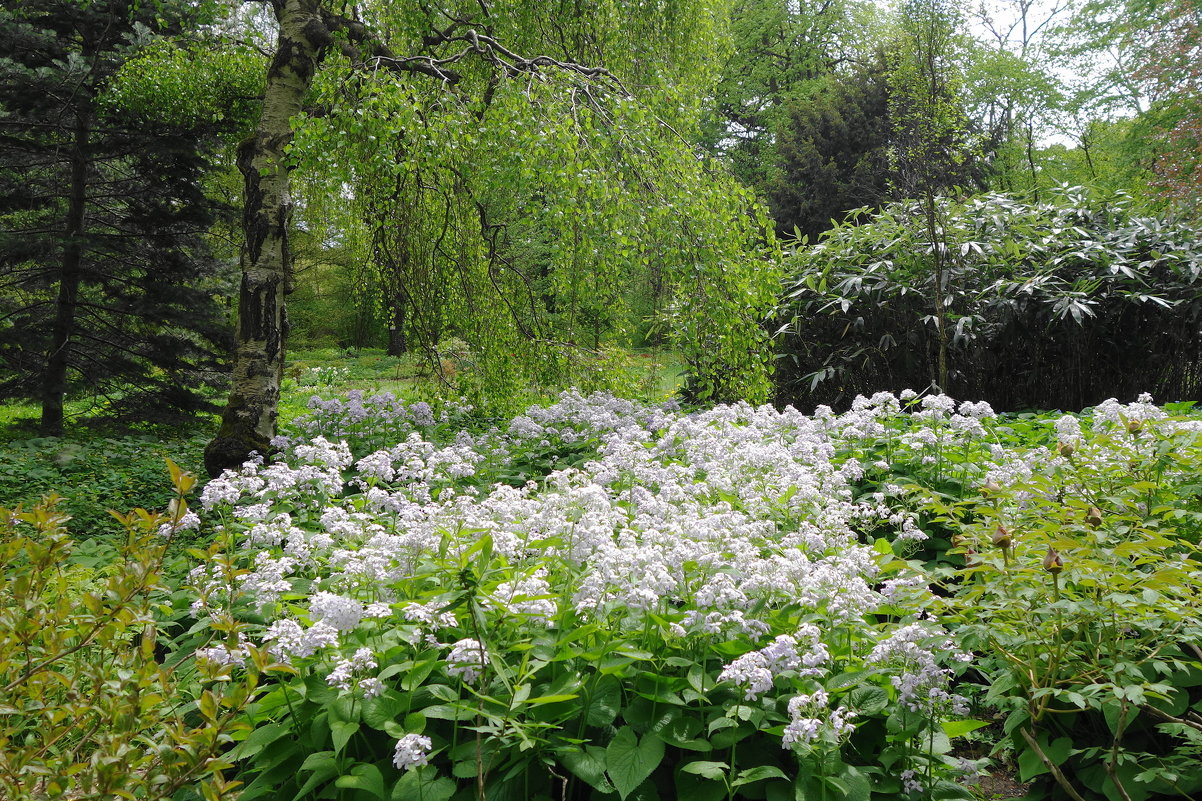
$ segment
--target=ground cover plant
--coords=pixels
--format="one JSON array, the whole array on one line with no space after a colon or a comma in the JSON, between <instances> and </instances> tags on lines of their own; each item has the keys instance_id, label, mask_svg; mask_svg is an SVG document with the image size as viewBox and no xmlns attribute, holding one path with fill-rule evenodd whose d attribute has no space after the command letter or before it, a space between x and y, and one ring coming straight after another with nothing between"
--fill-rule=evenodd
<instances>
[{"instance_id":1,"label":"ground cover plant","mask_svg":"<svg viewBox=\"0 0 1202 801\"><path fill-rule=\"evenodd\" d=\"M1085 417L997 418L988 405L881 392L840 415L737 405L696 412L573 393L491 430L467 430L465 407L432 408L383 396L314 401L271 464L250 464L207 485L201 501L221 540L194 571L198 626L223 632L203 653L218 664L238 665L244 648L262 644L296 671L251 708L256 730L234 753L248 787L244 797L453 798L968 798L972 777L990 764L961 737L992 723L996 761L1011 753L1032 794L1121 801L1192 794L1202 785L1197 762L1202 703L1198 634L1199 427L1147 403L1104 404Z\"/></svg>"},{"instance_id":2,"label":"ground cover plant","mask_svg":"<svg viewBox=\"0 0 1202 801\"><path fill-rule=\"evenodd\" d=\"M952 780L963 767L946 754L966 707L949 686L965 663L943 627L924 613L934 600L924 581L892 550L891 537L921 537L910 516L873 497L855 499L858 461L835 462L830 427L846 423L737 404L692 414L600 396L567 395L548 409L533 408L503 428L472 436L420 405L404 407L379 398L316 403L315 416L343 441L331 444L313 421L298 421L305 436L281 444L288 456L270 465L251 465L208 484L201 499L227 544L196 571L198 615L230 629L233 620L262 616L252 642L264 642L299 672L260 700L255 710L260 727L239 753L248 764L246 797L304 794L327 785L357 789L366 797L592 797L775 797L802 792L852 798L915 791L967 796ZM226 640L216 659L236 662L243 641ZM383 449L368 441L384 425L395 444Z\"/></svg>"}]
</instances>

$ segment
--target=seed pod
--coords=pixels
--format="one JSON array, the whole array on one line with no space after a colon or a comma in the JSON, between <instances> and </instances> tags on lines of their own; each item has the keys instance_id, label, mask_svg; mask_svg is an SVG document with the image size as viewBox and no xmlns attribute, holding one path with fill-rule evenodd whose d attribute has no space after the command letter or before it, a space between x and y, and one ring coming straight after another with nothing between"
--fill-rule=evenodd
<instances>
[{"instance_id":1,"label":"seed pod","mask_svg":"<svg viewBox=\"0 0 1202 801\"><path fill-rule=\"evenodd\" d=\"M1059 455L1067 458L1073 454L1075 447L1071 442L1059 441L1057 444L1057 451Z\"/></svg>"},{"instance_id":2,"label":"seed pod","mask_svg":"<svg viewBox=\"0 0 1202 801\"><path fill-rule=\"evenodd\" d=\"M1009 548L1012 543L1012 536L1010 531L1003 526L999 524L991 539L994 546L1004 550Z\"/></svg>"},{"instance_id":3,"label":"seed pod","mask_svg":"<svg viewBox=\"0 0 1202 801\"><path fill-rule=\"evenodd\" d=\"M1063 562L1058 552L1049 546L1048 550L1042 562L1044 569L1053 575L1058 575L1063 569Z\"/></svg>"},{"instance_id":4,"label":"seed pod","mask_svg":"<svg viewBox=\"0 0 1202 801\"><path fill-rule=\"evenodd\" d=\"M1091 505L1086 515L1085 522L1093 528L1096 528L1102 524L1102 511L1097 507Z\"/></svg>"}]
</instances>

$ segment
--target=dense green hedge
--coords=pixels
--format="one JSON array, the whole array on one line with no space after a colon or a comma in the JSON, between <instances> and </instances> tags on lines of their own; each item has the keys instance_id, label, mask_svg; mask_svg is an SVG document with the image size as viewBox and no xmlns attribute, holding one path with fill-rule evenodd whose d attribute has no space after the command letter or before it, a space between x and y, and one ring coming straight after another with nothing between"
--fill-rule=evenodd
<instances>
[{"instance_id":1,"label":"dense green hedge","mask_svg":"<svg viewBox=\"0 0 1202 801\"><path fill-rule=\"evenodd\" d=\"M1196 232L1172 221L1136 215L1126 197L1099 198L1079 188L1061 190L1034 204L996 193L940 203L939 226L947 256L944 286L948 332L949 387L941 388L959 397L981 398L999 409L1044 408L1079 409L1113 396L1130 400L1144 390L1166 400L1202 399L1202 281L1202 253ZM778 400L803 405L846 406L857 393L931 385L938 351L931 246L917 205L904 202L890 205L861 225L838 225L816 245L793 253L778 325Z\"/></svg>"}]
</instances>

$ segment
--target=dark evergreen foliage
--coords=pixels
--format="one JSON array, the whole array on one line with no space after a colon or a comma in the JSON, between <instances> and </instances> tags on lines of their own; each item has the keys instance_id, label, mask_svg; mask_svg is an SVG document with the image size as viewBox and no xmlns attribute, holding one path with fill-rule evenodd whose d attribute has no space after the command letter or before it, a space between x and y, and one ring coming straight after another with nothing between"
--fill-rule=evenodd
<instances>
[{"instance_id":1,"label":"dark evergreen foliage","mask_svg":"<svg viewBox=\"0 0 1202 801\"><path fill-rule=\"evenodd\" d=\"M232 267L214 258L203 240L218 212L200 186L218 141L216 129L158 125L104 102L104 90L123 62L159 36L197 28L195 4L117 2L17 2L0 11L0 365L0 398L33 398L43 401L43 433L61 431L63 395L78 390L106 397L118 408L145 416L148 412L191 411L209 406L199 391L204 384L223 380L229 323L222 296L228 295Z\"/></svg>"},{"instance_id":2,"label":"dark evergreen foliage","mask_svg":"<svg viewBox=\"0 0 1202 801\"><path fill-rule=\"evenodd\" d=\"M776 137L776 156L779 168L768 188L768 199L780 236L808 236L811 242L852 209L876 208L887 199L890 191L889 149L891 130L887 79L883 63L875 68L828 76L824 86L807 98L791 100L786 109L786 120Z\"/></svg>"}]
</instances>

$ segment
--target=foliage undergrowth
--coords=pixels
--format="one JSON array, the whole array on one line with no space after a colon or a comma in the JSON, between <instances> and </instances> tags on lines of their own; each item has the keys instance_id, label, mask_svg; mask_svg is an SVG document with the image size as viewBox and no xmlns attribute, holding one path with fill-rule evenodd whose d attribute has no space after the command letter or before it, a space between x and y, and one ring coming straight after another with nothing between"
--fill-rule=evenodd
<instances>
[{"instance_id":1,"label":"foliage undergrowth","mask_svg":"<svg viewBox=\"0 0 1202 801\"><path fill-rule=\"evenodd\" d=\"M72 436L16 438L0 443L0 505L33 504L50 493L61 494L57 510L72 517L71 534L74 539L109 538L113 531L111 509L164 508L173 496L163 459L174 458L187 470L199 471L206 437L199 435L166 438L155 434L133 434L98 436L80 430Z\"/></svg>"},{"instance_id":2,"label":"foliage undergrowth","mask_svg":"<svg viewBox=\"0 0 1202 801\"><path fill-rule=\"evenodd\" d=\"M859 398L841 415L821 406L812 416L743 404L696 411L574 392L501 421L454 402L428 404L355 391L342 398L313 398L285 430L272 464L250 463L204 487L202 530L215 535L188 581L158 613L183 628L172 646L233 679L257 675L268 656L289 666L248 707L229 760L252 798L453 799L491 798L968 799L974 776L1010 759L1030 798L1124 801L1196 796L1202 785L1202 668L1198 548L1202 533L1202 428L1187 403L1161 410L1145 398L1126 406L1111 400L1077 415L995 415L989 405L907 392ZM105 575L98 559L74 557L63 580L85 585Z\"/></svg>"},{"instance_id":3,"label":"foliage undergrowth","mask_svg":"<svg viewBox=\"0 0 1202 801\"><path fill-rule=\"evenodd\" d=\"M1202 391L1202 357L1196 325L1202 313L1202 253L1194 229L1172 220L1137 215L1128 198L1094 196L1080 187L1046 193L1044 202L1032 203L997 193L938 203L938 242L930 244L919 206L909 202L893 203L859 224L851 220L829 231L818 244L798 250L787 262L791 273L779 311L777 395L782 402L847 406L856 395L899 386L924 387L935 383L940 318L947 327L949 375L945 393L989 401L996 409L1081 409L1113 396L1132 398L1145 389L1160 397L1197 399ZM936 247L942 255L944 282L937 293L931 256ZM936 296L944 301L942 314L935 309Z\"/></svg>"},{"instance_id":4,"label":"foliage undergrowth","mask_svg":"<svg viewBox=\"0 0 1202 801\"><path fill-rule=\"evenodd\" d=\"M195 663L188 653L164 660L156 617L165 590L162 568L171 539L195 520L183 498L195 479L169 463L176 494L168 515L151 514L142 509L116 516L125 534L115 560L95 569L73 559L74 544L66 529L67 518L53 497L27 510L0 508L0 794L11 801L56 798L79 799L165 799L198 788L205 799L229 798L235 785L222 775L231 765L224 755L234 734L247 727L241 713L257 691L258 678L271 666L263 649L248 649L248 664L235 683L228 681L228 670L209 662Z\"/></svg>"}]
</instances>

